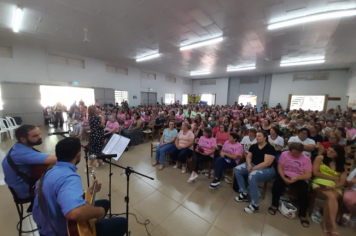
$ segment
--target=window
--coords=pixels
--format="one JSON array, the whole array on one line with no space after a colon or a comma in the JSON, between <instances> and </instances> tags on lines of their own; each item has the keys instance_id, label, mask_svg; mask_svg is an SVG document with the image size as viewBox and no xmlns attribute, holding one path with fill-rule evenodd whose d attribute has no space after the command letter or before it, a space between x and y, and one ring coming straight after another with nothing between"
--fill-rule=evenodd
<instances>
[{"instance_id":1,"label":"window","mask_svg":"<svg viewBox=\"0 0 356 236\"><path fill-rule=\"evenodd\" d=\"M84 60L69 58L61 56L53 55L49 54L49 63L52 64L67 66L69 67L82 68L84 69Z\"/></svg>"},{"instance_id":2,"label":"window","mask_svg":"<svg viewBox=\"0 0 356 236\"><path fill-rule=\"evenodd\" d=\"M173 76L171 76L167 75L165 79L167 82L176 83L176 78Z\"/></svg>"},{"instance_id":3,"label":"window","mask_svg":"<svg viewBox=\"0 0 356 236\"><path fill-rule=\"evenodd\" d=\"M182 101L182 105L184 105L188 104L188 94L183 94Z\"/></svg>"},{"instance_id":4,"label":"window","mask_svg":"<svg viewBox=\"0 0 356 236\"><path fill-rule=\"evenodd\" d=\"M106 65L106 72L111 73L117 74L121 74L128 75L128 71L127 68L124 68L112 66Z\"/></svg>"},{"instance_id":5,"label":"window","mask_svg":"<svg viewBox=\"0 0 356 236\"><path fill-rule=\"evenodd\" d=\"M115 103L118 103L120 106L121 102L126 101L129 103L129 98L128 91L119 91L115 90Z\"/></svg>"},{"instance_id":6,"label":"window","mask_svg":"<svg viewBox=\"0 0 356 236\"><path fill-rule=\"evenodd\" d=\"M317 96L297 95L292 95L291 97L289 106L291 110L296 109L310 110L314 111L317 110L319 111L324 110L325 98L325 96Z\"/></svg>"},{"instance_id":7,"label":"window","mask_svg":"<svg viewBox=\"0 0 356 236\"><path fill-rule=\"evenodd\" d=\"M144 72L141 72L141 78L145 79L149 79L156 80L156 74Z\"/></svg>"},{"instance_id":8,"label":"window","mask_svg":"<svg viewBox=\"0 0 356 236\"><path fill-rule=\"evenodd\" d=\"M165 93L165 104L173 104L175 101L175 94L173 93Z\"/></svg>"},{"instance_id":9,"label":"window","mask_svg":"<svg viewBox=\"0 0 356 236\"><path fill-rule=\"evenodd\" d=\"M207 105L215 105L215 99L216 95L214 94L202 94L201 99L200 101L202 102L206 102Z\"/></svg>"}]
</instances>

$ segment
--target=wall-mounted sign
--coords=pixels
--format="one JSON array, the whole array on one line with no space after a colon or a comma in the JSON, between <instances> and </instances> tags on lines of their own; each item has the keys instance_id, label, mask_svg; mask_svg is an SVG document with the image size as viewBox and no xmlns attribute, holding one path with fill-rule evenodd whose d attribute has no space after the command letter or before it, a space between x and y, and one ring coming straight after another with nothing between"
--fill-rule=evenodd
<instances>
[{"instance_id":1,"label":"wall-mounted sign","mask_svg":"<svg viewBox=\"0 0 356 236\"><path fill-rule=\"evenodd\" d=\"M133 99L137 99L137 96L133 96Z\"/></svg>"},{"instance_id":2,"label":"wall-mounted sign","mask_svg":"<svg viewBox=\"0 0 356 236\"><path fill-rule=\"evenodd\" d=\"M79 85L79 82L77 81L73 81L73 83L71 84L75 85Z\"/></svg>"}]
</instances>

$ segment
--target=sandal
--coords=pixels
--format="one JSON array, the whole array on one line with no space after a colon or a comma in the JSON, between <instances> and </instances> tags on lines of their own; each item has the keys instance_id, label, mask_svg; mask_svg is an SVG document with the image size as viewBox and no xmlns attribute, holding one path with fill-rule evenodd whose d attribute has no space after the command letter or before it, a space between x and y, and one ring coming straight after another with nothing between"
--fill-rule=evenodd
<instances>
[{"instance_id":1,"label":"sandal","mask_svg":"<svg viewBox=\"0 0 356 236\"><path fill-rule=\"evenodd\" d=\"M339 233L335 232L331 232L331 236L339 236Z\"/></svg>"},{"instance_id":2,"label":"sandal","mask_svg":"<svg viewBox=\"0 0 356 236\"><path fill-rule=\"evenodd\" d=\"M323 224L321 222L320 224L321 228L324 235L327 236L331 236L331 232L328 230L323 228Z\"/></svg>"},{"instance_id":3,"label":"sandal","mask_svg":"<svg viewBox=\"0 0 356 236\"><path fill-rule=\"evenodd\" d=\"M277 209L278 208L274 209L271 207L269 207L268 210L269 214L274 215L276 215Z\"/></svg>"},{"instance_id":4,"label":"sandal","mask_svg":"<svg viewBox=\"0 0 356 236\"><path fill-rule=\"evenodd\" d=\"M302 218L299 216L300 221L302 226L306 228L308 228L310 225L309 221L307 220L300 219Z\"/></svg>"}]
</instances>

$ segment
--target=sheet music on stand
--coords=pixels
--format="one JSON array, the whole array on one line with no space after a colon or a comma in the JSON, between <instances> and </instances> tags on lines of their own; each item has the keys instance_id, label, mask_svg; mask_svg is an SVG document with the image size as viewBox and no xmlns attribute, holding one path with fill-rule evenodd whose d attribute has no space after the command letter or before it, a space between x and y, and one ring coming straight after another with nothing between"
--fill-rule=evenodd
<instances>
[{"instance_id":1,"label":"sheet music on stand","mask_svg":"<svg viewBox=\"0 0 356 236\"><path fill-rule=\"evenodd\" d=\"M113 134L112 136L106 145L103 151L101 152L104 154L117 154L117 157L113 158L117 162L125 150L130 141L131 140L127 138L117 134Z\"/></svg>"}]
</instances>

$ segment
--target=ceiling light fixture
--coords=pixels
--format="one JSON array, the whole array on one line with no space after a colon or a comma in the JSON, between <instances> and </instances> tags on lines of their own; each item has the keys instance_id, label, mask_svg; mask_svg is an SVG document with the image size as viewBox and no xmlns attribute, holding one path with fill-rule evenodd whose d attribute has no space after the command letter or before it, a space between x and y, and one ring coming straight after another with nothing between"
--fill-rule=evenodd
<instances>
[{"instance_id":1,"label":"ceiling light fixture","mask_svg":"<svg viewBox=\"0 0 356 236\"><path fill-rule=\"evenodd\" d=\"M13 29L14 32L18 32L22 22L23 14L23 10L21 8L17 7L16 8L14 12L12 25Z\"/></svg>"},{"instance_id":2,"label":"ceiling light fixture","mask_svg":"<svg viewBox=\"0 0 356 236\"><path fill-rule=\"evenodd\" d=\"M159 57L160 55L160 53L157 53L147 56L139 58L136 59L136 62L139 62L148 60Z\"/></svg>"},{"instance_id":3,"label":"ceiling light fixture","mask_svg":"<svg viewBox=\"0 0 356 236\"><path fill-rule=\"evenodd\" d=\"M204 75L212 73L209 71L193 71L191 72L190 73L191 76L200 75Z\"/></svg>"},{"instance_id":4,"label":"ceiling light fixture","mask_svg":"<svg viewBox=\"0 0 356 236\"><path fill-rule=\"evenodd\" d=\"M185 46L180 47L180 51L186 50L189 49L196 48L212 44L217 43L223 41L224 38L223 37L219 37L217 38L211 39L209 40L196 43Z\"/></svg>"},{"instance_id":5,"label":"ceiling light fixture","mask_svg":"<svg viewBox=\"0 0 356 236\"><path fill-rule=\"evenodd\" d=\"M307 61L291 62L281 62L280 66L282 67L291 66L307 65L312 64L321 64L325 62L325 60L323 59L319 60L311 60Z\"/></svg>"},{"instance_id":6,"label":"ceiling light fixture","mask_svg":"<svg viewBox=\"0 0 356 236\"><path fill-rule=\"evenodd\" d=\"M250 66L252 67L243 67L231 68L227 68L227 72L239 71L252 70L256 69L256 67L254 66Z\"/></svg>"},{"instance_id":7,"label":"ceiling light fixture","mask_svg":"<svg viewBox=\"0 0 356 236\"><path fill-rule=\"evenodd\" d=\"M345 17L352 16L356 15L356 9L350 9L346 10L342 10L334 11L319 13L298 18L288 20L271 24L268 27L269 30L286 27L305 23L329 19Z\"/></svg>"}]
</instances>

